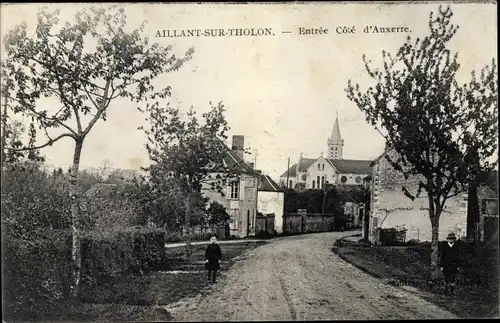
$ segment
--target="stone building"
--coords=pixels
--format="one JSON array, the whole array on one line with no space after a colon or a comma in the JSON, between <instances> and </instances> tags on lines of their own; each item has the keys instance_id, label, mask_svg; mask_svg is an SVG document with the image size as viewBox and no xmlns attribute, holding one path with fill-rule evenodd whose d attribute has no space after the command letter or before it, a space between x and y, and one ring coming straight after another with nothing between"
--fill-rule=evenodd
<instances>
[{"instance_id":1,"label":"stone building","mask_svg":"<svg viewBox=\"0 0 500 323\"><path fill-rule=\"evenodd\" d=\"M413 194L417 191L419 176L410 176L407 180L402 173L394 169L385 156L387 156L393 160L398 157L395 150L387 148L385 152L372 162L373 172L371 186L371 207L369 221L368 237L372 242L376 242L376 228L406 228L406 240L415 239L422 241L431 241L431 225L428 211L429 205L427 195L425 191L413 201L402 192L403 185ZM466 238L467 228L467 191L457 196L449 198L440 217L439 232L439 239L443 241L450 232L454 232L458 238ZM482 185L479 190L480 205L486 204L482 201L492 201L492 189ZM481 217L481 229L484 233L484 217Z\"/></svg>"},{"instance_id":2,"label":"stone building","mask_svg":"<svg viewBox=\"0 0 500 323\"><path fill-rule=\"evenodd\" d=\"M257 212L257 203L259 180L260 174L254 169L252 164L245 162L244 157L244 136L236 135L232 137L232 147L230 148L221 141L221 157L220 164L214 167L213 177L217 176L216 168L221 166L236 170L240 177L232 181L228 184L223 195L208 188L206 183L202 193L212 201L216 201L224 205L231 218L229 226L229 235L237 237L243 237L255 234L255 227Z\"/></svg>"}]
</instances>

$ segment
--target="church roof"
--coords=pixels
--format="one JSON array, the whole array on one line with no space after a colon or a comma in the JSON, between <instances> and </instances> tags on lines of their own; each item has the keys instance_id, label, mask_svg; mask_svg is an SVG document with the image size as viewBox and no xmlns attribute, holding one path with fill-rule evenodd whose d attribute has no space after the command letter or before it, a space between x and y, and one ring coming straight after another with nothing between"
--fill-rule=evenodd
<instances>
[{"instance_id":1,"label":"church roof","mask_svg":"<svg viewBox=\"0 0 500 323\"><path fill-rule=\"evenodd\" d=\"M329 138L332 143L336 143L340 144L342 140L340 130L339 122L337 117L335 120L334 126L331 134L330 138Z\"/></svg>"},{"instance_id":2,"label":"church roof","mask_svg":"<svg viewBox=\"0 0 500 323\"><path fill-rule=\"evenodd\" d=\"M282 188L273 180L267 175L261 175L259 183L258 191L278 192L284 192Z\"/></svg>"},{"instance_id":3,"label":"church roof","mask_svg":"<svg viewBox=\"0 0 500 323\"><path fill-rule=\"evenodd\" d=\"M340 173L366 174L371 174L372 172L371 160L359 160L337 159L328 159L335 167L338 171Z\"/></svg>"},{"instance_id":4,"label":"church roof","mask_svg":"<svg viewBox=\"0 0 500 323\"><path fill-rule=\"evenodd\" d=\"M365 174L371 174L372 172L371 160L361 160L339 159L327 159L337 170L340 173ZM300 172L306 172L307 170L318 158L302 158L298 170ZM290 171L289 176L292 177L296 176L297 172L297 164L290 167ZM286 171L279 177L284 177L288 176Z\"/></svg>"},{"instance_id":5,"label":"church roof","mask_svg":"<svg viewBox=\"0 0 500 323\"><path fill-rule=\"evenodd\" d=\"M297 173L296 171L297 169L297 164L295 164L291 166L289 170L289 174L288 171L286 171L279 177L288 177L286 176L295 177Z\"/></svg>"},{"instance_id":6,"label":"church roof","mask_svg":"<svg viewBox=\"0 0 500 323\"><path fill-rule=\"evenodd\" d=\"M301 172L306 172L309 167L316 161L319 159L317 158L302 158L299 162L298 171Z\"/></svg>"}]
</instances>

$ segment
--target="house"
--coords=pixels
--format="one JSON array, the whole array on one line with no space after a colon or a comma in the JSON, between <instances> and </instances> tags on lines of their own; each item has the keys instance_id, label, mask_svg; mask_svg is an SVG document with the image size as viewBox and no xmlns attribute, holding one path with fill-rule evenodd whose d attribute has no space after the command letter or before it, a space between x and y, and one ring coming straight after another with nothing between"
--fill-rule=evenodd
<instances>
[{"instance_id":1,"label":"house","mask_svg":"<svg viewBox=\"0 0 500 323\"><path fill-rule=\"evenodd\" d=\"M343 151L344 141L341 136L338 116L335 121L333 130L330 137L327 140L327 157L322 155L317 158L305 158L301 155L297 163L293 165L280 176L280 182L281 186L300 190L305 189L323 189L326 184L355 185L363 185L363 179L372 173L371 160L363 160L343 159Z\"/></svg>"},{"instance_id":2,"label":"house","mask_svg":"<svg viewBox=\"0 0 500 323\"><path fill-rule=\"evenodd\" d=\"M243 237L255 234L255 226L257 214L257 203L258 189L260 174L254 169L252 165L244 161L244 136L235 134L232 138L232 148L230 148L223 142L219 140L220 145L221 161L212 166L212 176L214 177L218 174L217 169L221 167L231 169L239 174L239 178L229 182L223 193L223 195L210 189L207 182L202 189L203 194L212 201L216 201L224 205L231 218L229 226L229 235L237 237Z\"/></svg>"},{"instance_id":3,"label":"house","mask_svg":"<svg viewBox=\"0 0 500 323\"><path fill-rule=\"evenodd\" d=\"M428 198L425 191L413 201L404 194L402 189L404 185L410 192L416 193L420 176L411 176L405 179L403 174L392 167L386 157L394 160L398 155L394 149L386 148L385 152L372 162L373 171L371 184L371 195L368 234L369 239L373 242L377 241L376 232L377 228L394 228L403 227L407 230L406 235L406 240L415 239L422 241L431 241L431 225L428 212L429 208ZM439 230L439 239L444 240L449 232L454 232L458 238L465 238L467 231L467 191L457 196L449 198L445 204L443 212L440 217ZM479 193L480 205L492 198L492 190L482 186L478 191Z\"/></svg>"},{"instance_id":4,"label":"house","mask_svg":"<svg viewBox=\"0 0 500 323\"><path fill-rule=\"evenodd\" d=\"M264 215L274 215L274 229L278 234L283 232L284 199L284 190L273 180L267 175L261 175L259 180L258 193L257 211Z\"/></svg>"}]
</instances>

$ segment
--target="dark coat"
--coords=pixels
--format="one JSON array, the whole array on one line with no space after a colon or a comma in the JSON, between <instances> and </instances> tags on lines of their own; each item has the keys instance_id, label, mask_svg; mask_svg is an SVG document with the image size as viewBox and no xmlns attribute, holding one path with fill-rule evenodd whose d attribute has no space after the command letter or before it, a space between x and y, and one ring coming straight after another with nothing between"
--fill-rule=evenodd
<instances>
[{"instance_id":1,"label":"dark coat","mask_svg":"<svg viewBox=\"0 0 500 323\"><path fill-rule=\"evenodd\" d=\"M446 243L445 243L442 248L440 255L440 266L444 268L456 269L459 266L460 262L459 256L458 247L456 243L451 247Z\"/></svg>"},{"instance_id":2,"label":"dark coat","mask_svg":"<svg viewBox=\"0 0 500 323\"><path fill-rule=\"evenodd\" d=\"M207 247L205 255L205 259L209 261L208 262L205 267L209 270L219 270L220 268L219 260L221 259L222 255L221 249L219 245L217 244L209 244Z\"/></svg>"}]
</instances>

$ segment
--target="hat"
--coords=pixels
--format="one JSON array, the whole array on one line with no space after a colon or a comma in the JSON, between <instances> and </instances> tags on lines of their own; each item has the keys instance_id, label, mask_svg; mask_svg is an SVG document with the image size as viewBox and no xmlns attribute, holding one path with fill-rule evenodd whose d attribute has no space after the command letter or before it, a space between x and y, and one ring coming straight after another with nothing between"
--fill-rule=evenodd
<instances>
[{"instance_id":1,"label":"hat","mask_svg":"<svg viewBox=\"0 0 500 323\"><path fill-rule=\"evenodd\" d=\"M450 233L449 233L446 239L447 240L456 240L456 237L454 233L452 232Z\"/></svg>"}]
</instances>

